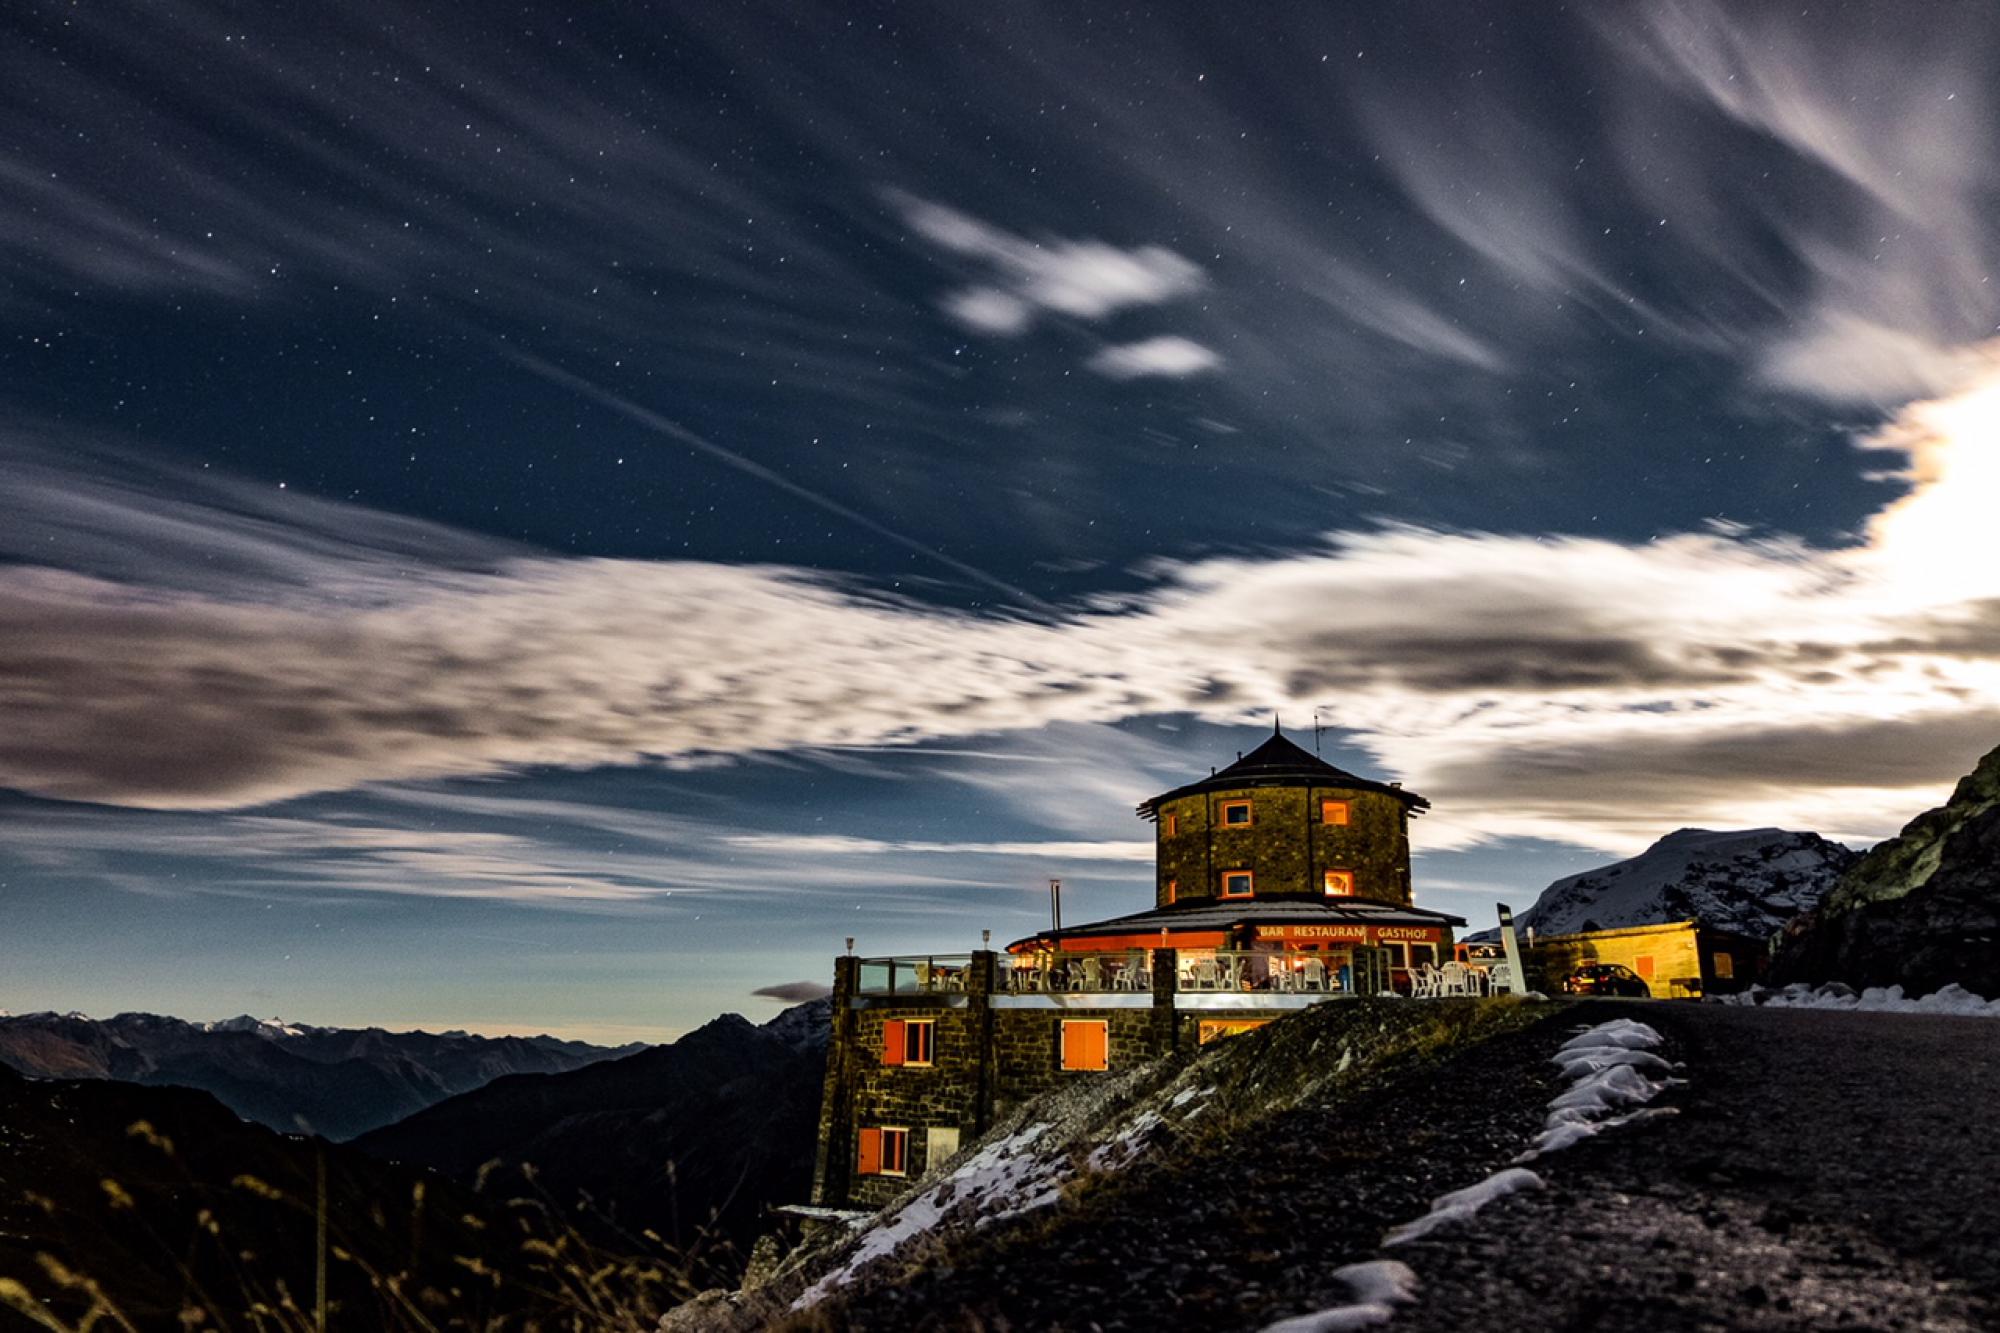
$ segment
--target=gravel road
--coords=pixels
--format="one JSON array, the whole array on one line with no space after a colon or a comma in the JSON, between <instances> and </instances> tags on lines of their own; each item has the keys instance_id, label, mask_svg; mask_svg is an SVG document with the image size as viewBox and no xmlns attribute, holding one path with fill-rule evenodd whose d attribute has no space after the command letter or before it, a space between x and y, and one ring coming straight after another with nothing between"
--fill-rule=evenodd
<instances>
[{"instance_id":1,"label":"gravel road","mask_svg":"<svg viewBox=\"0 0 2000 1333\"><path fill-rule=\"evenodd\" d=\"M1422 1300L1396 1320L1396 1329L1669 1330L2000 1329L2000 1023L1983 1019L1683 1005L1597 1003L1581 1007L1584 1022L1631 1015L1667 1035L1689 1082L1663 1099L1679 1115L1610 1134L1538 1163L1550 1188L1496 1204L1465 1230L1405 1247L1399 1252L1421 1275Z\"/></svg>"}]
</instances>

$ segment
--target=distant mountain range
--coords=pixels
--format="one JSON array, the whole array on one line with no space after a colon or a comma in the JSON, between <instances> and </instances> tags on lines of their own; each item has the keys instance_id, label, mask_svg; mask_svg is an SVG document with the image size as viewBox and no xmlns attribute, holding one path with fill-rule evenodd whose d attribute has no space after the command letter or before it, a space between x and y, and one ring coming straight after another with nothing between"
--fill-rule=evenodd
<instances>
[{"instance_id":1,"label":"distant mountain range","mask_svg":"<svg viewBox=\"0 0 2000 1333\"><path fill-rule=\"evenodd\" d=\"M1554 881L1516 921L1517 927L1547 935L1694 919L1710 927L1758 938L1769 937L1798 915L1815 908L1859 857L1853 850L1813 833L1770 828L1721 832L1691 828L1669 833L1638 856Z\"/></svg>"},{"instance_id":2,"label":"distant mountain range","mask_svg":"<svg viewBox=\"0 0 2000 1333\"><path fill-rule=\"evenodd\" d=\"M562 1074L645 1047L606 1048L544 1036L487 1038L459 1031L436 1033L298 1026L244 1016L210 1024L130 1012L100 1020L73 1013L0 1016L0 1065L37 1078L102 1079L204 1090L245 1119L288 1132L309 1131L337 1141L364 1133L511 1074Z\"/></svg>"},{"instance_id":3,"label":"distant mountain range","mask_svg":"<svg viewBox=\"0 0 2000 1333\"><path fill-rule=\"evenodd\" d=\"M765 1228L764 1209L772 1203L805 1202L809 1196L829 1030L830 1003L821 999L791 1008L760 1027L735 1014L725 1015L670 1044L562 1074L509 1076L356 1139L354 1146L384 1159L427 1166L460 1181L480 1180L486 1189L508 1188L505 1177L533 1167L533 1186L566 1208L577 1205L573 1220L635 1235L649 1229L681 1249L701 1250L721 1240L733 1248L715 1266L721 1280L738 1271L750 1243Z\"/></svg>"},{"instance_id":4,"label":"distant mountain range","mask_svg":"<svg viewBox=\"0 0 2000 1333\"><path fill-rule=\"evenodd\" d=\"M1958 783L1948 803L1915 817L1898 835L1875 846L1850 869L1816 911L1791 923L1772 962L1771 981L1843 982L1856 987L1902 985L1912 995L1927 994L1955 982L1985 997L2000 997L2000 748L1995 749Z\"/></svg>"}]
</instances>

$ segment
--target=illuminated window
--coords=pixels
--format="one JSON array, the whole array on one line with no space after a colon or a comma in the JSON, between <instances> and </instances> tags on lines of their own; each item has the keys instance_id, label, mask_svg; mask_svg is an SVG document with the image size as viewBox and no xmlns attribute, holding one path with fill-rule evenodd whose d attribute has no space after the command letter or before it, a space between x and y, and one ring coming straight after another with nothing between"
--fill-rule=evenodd
<instances>
[{"instance_id":1,"label":"illuminated window","mask_svg":"<svg viewBox=\"0 0 2000 1333\"><path fill-rule=\"evenodd\" d=\"M1323 800L1321 804L1321 820L1323 824L1346 826L1349 822L1349 802L1341 800Z\"/></svg>"},{"instance_id":2,"label":"illuminated window","mask_svg":"<svg viewBox=\"0 0 2000 1333\"><path fill-rule=\"evenodd\" d=\"M1647 954L1634 958L1634 969L1640 977L1650 980L1653 978L1655 970L1655 958Z\"/></svg>"},{"instance_id":3,"label":"illuminated window","mask_svg":"<svg viewBox=\"0 0 2000 1333\"><path fill-rule=\"evenodd\" d=\"M931 1066L934 1060L935 1020L911 1020L889 1019L884 1022L883 1062L887 1065Z\"/></svg>"},{"instance_id":4,"label":"illuminated window","mask_svg":"<svg viewBox=\"0 0 2000 1333\"><path fill-rule=\"evenodd\" d=\"M1246 870L1224 871L1221 882L1221 896L1226 898L1233 897L1247 897L1253 895L1253 872Z\"/></svg>"},{"instance_id":5,"label":"illuminated window","mask_svg":"<svg viewBox=\"0 0 2000 1333\"><path fill-rule=\"evenodd\" d=\"M1060 1026L1060 1047L1061 1067L1065 1070L1104 1070L1108 1068L1108 1022L1101 1020L1064 1020Z\"/></svg>"},{"instance_id":6,"label":"illuminated window","mask_svg":"<svg viewBox=\"0 0 2000 1333\"><path fill-rule=\"evenodd\" d=\"M1168 879L1166 886L1166 902L1170 904L1174 903L1177 899L1178 889L1178 879Z\"/></svg>"},{"instance_id":7,"label":"illuminated window","mask_svg":"<svg viewBox=\"0 0 2000 1333\"><path fill-rule=\"evenodd\" d=\"M1178 814L1170 814L1166 817L1165 826L1165 836L1170 838L1176 836L1178 832Z\"/></svg>"},{"instance_id":8,"label":"illuminated window","mask_svg":"<svg viewBox=\"0 0 2000 1333\"><path fill-rule=\"evenodd\" d=\"M1250 1031L1262 1026L1271 1021L1266 1019L1226 1019L1222 1020L1203 1020L1198 1025L1198 1045L1206 1045L1216 1040Z\"/></svg>"},{"instance_id":9,"label":"illuminated window","mask_svg":"<svg viewBox=\"0 0 2000 1333\"><path fill-rule=\"evenodd\" d=\"M1355 878L1352 870L1338 869L1328 869L1324 876L1324 893L1329 896L1352 896L1355 892Z\"/></svg>"},{"instance_id":10,"label":"illuminated window","mask_svg":"<svg viewBox=\"0 0 2000 1333\"><path fill-rule=\"evenodd\" d=\"M857 1175L904 1176L907 1172L908 1129L899 1127L870 1128L860 1130L857 1143Z\"/></svg>"},{"instance_id":11,"label":"illuminated window","mask_svg":"<svg viewBox=\"0 0 2000 1333\"><path fill-rule=\"evenodd\" d=\"M1253 811L1252 802L1245 800L1222 802L1220 809L1221 822L1225 826L1242 827L1251 825Z\"/></svg>"},{"instance_id":12,"label":"illuminated window","mask_svg":"<svg viewBox=\"0 0 2000 1333\"><path fill-rule=\"evenodd\" d=\"M1713 955L1713 971L1716 979L1733 979L1734 972L1732 956L1728 953L1718 952Z\"/></svg>"}]
</instances>

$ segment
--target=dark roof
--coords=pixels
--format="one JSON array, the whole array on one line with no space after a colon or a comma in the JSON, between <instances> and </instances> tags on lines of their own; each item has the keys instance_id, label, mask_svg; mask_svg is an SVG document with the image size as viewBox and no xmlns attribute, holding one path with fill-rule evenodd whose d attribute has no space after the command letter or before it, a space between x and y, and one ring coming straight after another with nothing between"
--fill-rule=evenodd
<instances>
[{"instance_id":1,"label":"dark roof","mask_svg":"<svg viewBox=\"0 0 2000 1333\"><path fill-rule=\"evenodd\" d=\"M1183 786L1143 802L1137 809L1141 817L1154 818L1163 802L1208 791L1308 784L1384 793L1403 801L1414 814L1430 808L1427 799L1397 786L1353 775L1300 748L1274 728L1273 736L1234 763L1204 779Z\"/></svg>"},{"instance_id":2,"label":"dark roof","mask_svg":"<svg viewBox=\"0 0 2000 1333\"><path fill-rule=\"evenodd\" d=\"M1394 903L1355 898L1330 899L1308 895L1268 897L1243 901L1201 900L1063 928L1060 932L1046 931L1010 943L1008 949L1053 936L1064 938L1146 933L1162 930L1225 930L1239 925L1318 924L1336 923L1387 926L1463 926L1466 919L1451 914Z\"/></svg>"}]
</instances>

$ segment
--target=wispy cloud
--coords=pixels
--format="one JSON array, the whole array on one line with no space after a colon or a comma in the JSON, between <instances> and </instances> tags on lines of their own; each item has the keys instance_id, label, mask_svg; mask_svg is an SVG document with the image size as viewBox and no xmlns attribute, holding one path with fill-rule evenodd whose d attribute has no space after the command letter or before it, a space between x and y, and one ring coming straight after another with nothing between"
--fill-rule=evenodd
<instances>
[{"instance_id":1,"label":"wispy cloud","mask_svg":"<svg viewBox=\"0 0 2000 1333\"><path fill-rule=\"evenodd\" d=\"M842 746L893 746L1181 711L1218 719L1317 705L1404 778L1438 787L1433 846L1510 833L1632 846L1669 820L1801 822L1813 804L1840 813L1808 822L1881 830L1915 802L1906 789L1947 782L1964 757L1938 745L1940 721L2000 707L2000 666L1978 632L2000 590L1988 512L2000 465L2000 365L1971 390L1911 407L1870 443L1911 458L1912 489L1874 519L1863 544L1838 550L1720 530L1636 543L1393 529L1339 535L1317 553L1160 565L1151 587L1040 619L949 611L785 568L514 556L488 571L414 567L385 589L368 553L310 549L311 594L282 581L260 600L238 576L210 588L166 587L15 564L0 573L0 782L44 795L162 808L230 808L384 781ZM1767 733L1772 756L1867 733L1869 771L1774 762L1760 774L1731 737ZM1652 756L1662 777L1600 784L1594 800L1564 774L1640 774ZM477 874L491 847L428 848ZM225 544L247 520L212 508L205 520ZM1705 780L1680 756L1730 753ZM421 849L370 849L390 861Z\"/></svg>"},{"instance_id":2,"label":"wispy cloud","mask_svg":"<svg viewBox=\"0 0 2000 1333\"><path fill-rule=\"evenodd\" d=\"M1091 357L1088 363L1090 368L1113 379L1131 379L1151 376L1181 378L1213 370L1221 364L1221 357L1212 350L1191 340L1176 336L1160 336L1133 343L1108 346Z\"/></svg>"}]
</instances>

